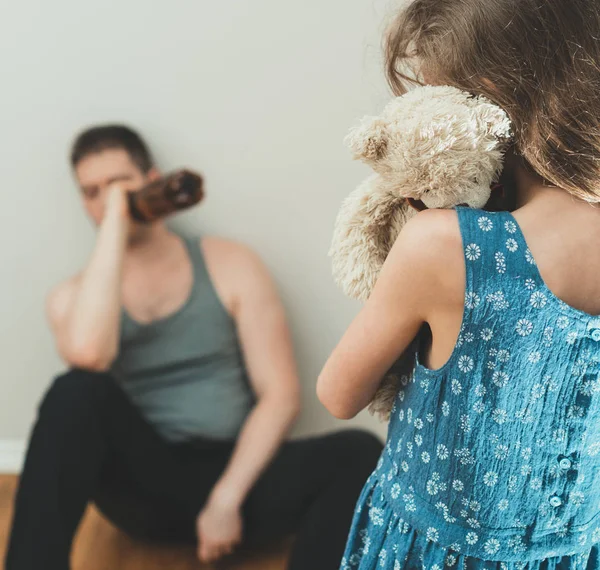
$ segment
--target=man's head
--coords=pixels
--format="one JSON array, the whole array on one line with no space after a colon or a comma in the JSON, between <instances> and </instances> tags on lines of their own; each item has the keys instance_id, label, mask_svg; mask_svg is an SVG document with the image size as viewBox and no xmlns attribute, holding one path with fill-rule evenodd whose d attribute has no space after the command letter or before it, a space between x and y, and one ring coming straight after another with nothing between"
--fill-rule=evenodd
<instances>
[{"instance_id":1,"label":"man's head","mask_svg":"<svg viewBox=\"0 0 600 570\"><path fill-rule=\"evenodd\" d=\"M130 191L136 191L161 175L155 166L149 149L141 137L133 130L123 125L102 125L87 129L78 135L73 144L71 152L71 163L78 183L82 191L82 196L85 208L95 223L99 224L103 218L107 189L113 184L118 184Z\"/></svg>"}]
</instances>

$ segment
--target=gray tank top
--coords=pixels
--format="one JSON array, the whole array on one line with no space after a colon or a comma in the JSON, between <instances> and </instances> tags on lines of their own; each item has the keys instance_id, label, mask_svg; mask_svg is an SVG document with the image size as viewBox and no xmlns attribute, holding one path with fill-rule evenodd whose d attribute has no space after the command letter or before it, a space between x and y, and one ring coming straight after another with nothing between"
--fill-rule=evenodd
<instances>
[{"instance_id":1,"label":"gray tank top","mask_svg":"<svg viewBox=\"0 0 600 570\"><path fill-rule=\"evenodd\" d=\"M198 239L183 238L193 267L194 277L192 290L185 304L173 314L146 325L137 322L123 309L121 315L121 336L119 354L111 369L114 376L145 417L166 440L181 441L201 437L224 440L235 439L255 400L245 369L234 321L220 301L207 270Z\"/></svg>"}]
</instances>

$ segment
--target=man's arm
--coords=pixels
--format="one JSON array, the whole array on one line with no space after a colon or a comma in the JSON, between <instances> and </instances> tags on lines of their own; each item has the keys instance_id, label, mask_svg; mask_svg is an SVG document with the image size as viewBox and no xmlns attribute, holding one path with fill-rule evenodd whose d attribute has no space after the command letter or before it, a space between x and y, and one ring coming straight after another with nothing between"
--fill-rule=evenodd
<instances>
[{"instance_id":1,"label":"man's arm","mask_svg":"<svg viewBox=\"0 0 600 570\"><path fill-rule=\"evenodd\" d=\"M324 366L317 383L317 393L320 400L333 416L349 420L366 407L373 397L386 373L415 337L424 322L432 323L432 316L438 315L456 305L456 299L464 299L464 283L457 277L462 257L462 245L455 211L427 210L412 218L401 232L385 262L376 284L367 302L347 330Z\"/></svg>"},{"instance_id":2,"label":"man's arm","mask_svg":"<svg viewBox=\"0 0 600 570\"><path fill-rule=\"evenodd\" d=\"M292 344L284 310L273 282L261 260L252 252L239 244L223 243L237 288L234 298L232 309L250 381L257 398L257 403L248 417L242 429L229 464L213 491L213 495L218 495L236 504L241 504L262 471L271 459L298 416L300 409L300 390Z\"/></svg>"},{"instance_id":3,"label":"man's arm","mask_svg":"<svg viewBox=\"0 0 600 570\"><path fill-rule=\"evenodd\" d=\"M82 273L57 287L48 295L46 306L47 315L55 338L59 354L71 366L96 370L104 370L108 368L116 356L119 339L119 323L121 303L121 276L128 229L127 205L124 191L115 187L107 198L106 213L99 229L96 244L89 263Z\"/></svg>"},{"instance_id":4,"label":"man's arm","mask_svg":"<svg viewBox=\"0 0 600 570\"><path fill-rule=\"evenodd\" d=\"M262 472L271 460L295 421L300 411L300 390L291 340L283 307L272 281L265 267L256 255L241 245L219 240L211 242L211 256L219 260L221 282L234 285L230 310L235 321L250 381L257 398L257 403L245 421L226 469L212 490L208 501L199 517L199 558L204 561L214 560L231 549L242 536L240 510L245 498Z\"/></svg>"}]
</instances>

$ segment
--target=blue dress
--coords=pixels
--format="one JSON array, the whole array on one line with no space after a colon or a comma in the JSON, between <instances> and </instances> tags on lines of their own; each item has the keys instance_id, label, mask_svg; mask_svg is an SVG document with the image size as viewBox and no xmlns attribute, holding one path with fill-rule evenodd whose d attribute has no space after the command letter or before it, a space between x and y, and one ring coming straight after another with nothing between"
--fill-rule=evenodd
<instances>
[{"instance_id":1,"label":"blue dress","mask_svg":"<svg viewBox=\"0 0 600 570\"><path fill-rule=\"evenodd\" d=\"M466 271L466 293L461 333L448 363L436 370L427 369L418 359L411 377L404 377L392 411L387 441L377 466L368 479L358 500L342 563L341 570L365 570L526 569L595 569L600 568L600 318L574 308L557 298L544 283L516 219L508 212L494 213L459 207L457 212L463 242Z\"/></svg>"}]
</instances>

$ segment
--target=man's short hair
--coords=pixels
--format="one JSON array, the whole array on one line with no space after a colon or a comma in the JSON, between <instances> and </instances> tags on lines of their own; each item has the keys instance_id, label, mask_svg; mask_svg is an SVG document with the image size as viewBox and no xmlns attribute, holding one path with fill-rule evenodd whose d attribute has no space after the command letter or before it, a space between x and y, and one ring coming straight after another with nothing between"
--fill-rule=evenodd
<instances>
[{"instance_id":1,"label":"man's short hair","mask_svg":"<svg viewBox=\"0 0 600 570\"><path fill-rule=\"evenodd\" d=\"M125 125L112 124L91 127L80 133L74 141L71 152L71 164L74 169L81 160L92 154L112 149L122 149L126 151L135 165L145 174L154 166L154 161L147 145L139 134Z\"/></svg>"}]
</instances>

